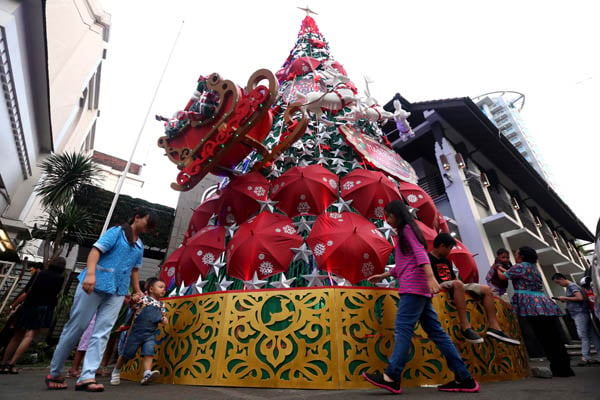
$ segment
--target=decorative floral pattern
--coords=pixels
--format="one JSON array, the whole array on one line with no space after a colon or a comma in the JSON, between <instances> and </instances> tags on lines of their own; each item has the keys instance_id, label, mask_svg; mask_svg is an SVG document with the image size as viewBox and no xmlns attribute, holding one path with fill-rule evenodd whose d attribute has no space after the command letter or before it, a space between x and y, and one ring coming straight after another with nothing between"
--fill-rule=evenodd
<instances>
[{"instance_id":1,"label":"decorative floral pattern","mask_svg":"<svg viewBox=\"0 0 600 400\"><path fill-rule=\"evenodd\" d=\"M363 388L370 387L359 375L364 372L380 371L385 367L393 345L395 311L399 293L394 289L354 288L340 286L335 288L312 288L305 290L253 291L203 294L198 296L168 299L165 303L169 325L161 326L157 341L157 350L155 366L161 373L158 380L163 383L220 386L337 389ZM517 346L491 340L475 345L462 341L455 308L444 293L432 299L440 320L474 377L481 382L521 379L529 375L528 360L524 345ZM419 326L415 330L408 362L403 372L402 382L405 387L442 383L454 378L436 347ZM518 320L508 304L496 299L496 310L502 329L513 337L520 338ZM467 305L473 327L479 334L485 334L486 318L480 302L467 297ZM124 366L121 376L126 379L140 380L141 358L137 357Z\"/></svg>"},{"instance_id":2,"label":"decorative floral pattern","mask_svg":"<svg viewBox=\"0 0 600 400\"><path fill-rule=\"evenodd\" d=\"M320 243L316 245L313 250L313 254L317 256L321 256L325 253L326 249L325 245L324 245L321 243Z\"/></svg>"},{"instance_id":3,"label":"decorative floral pattern","mask_svg":"<svg viewBox=\"0 0 600 400\"><path fill-rule=\"evenodd\" d=\"M271 262L265 261L261 263L259 267L259 271L264 277L273 273L273 265Z\"/></svg>"},{"instance_id":4,"label":"decorative floral pattern","mask_svg":"<svg viewBox=\"0 0 600 400\"><path fill-rule=\"evenodd\" d=\"M214 254L210 253L206 253L202 258L202 262L207 265L211 265L210 264L215 262L215 258Z\"/></svg>"},{"instance_id":5,"label":"decorative floral pattern","mask_svg":"<svg viewBox=\"0 0 600 400\"><path fill-rule=\"evenodd\" d=\"M298 204L297 211L301 214L305 214L309 213L311 207L310 206L308 202L301 202L299 203Z\"/></svg>"}]
</instances>

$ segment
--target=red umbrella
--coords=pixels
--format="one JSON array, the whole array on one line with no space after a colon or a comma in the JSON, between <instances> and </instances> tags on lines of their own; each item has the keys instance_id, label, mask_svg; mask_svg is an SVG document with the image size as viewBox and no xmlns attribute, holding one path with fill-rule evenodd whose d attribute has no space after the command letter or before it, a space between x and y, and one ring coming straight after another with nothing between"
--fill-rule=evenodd
<instances>
[{"instance_id":1,"label":"red umbrella","mask_svg":"<svg viewBox=\"0 0 600 400\"><path fill-rule=\"evenodd\" d=\"M165 282L167 286L170 286L171 282L176 276L180 258L184 251L184 246L181 246L173 251L163 265L161 269L160 275L160 279Z\"/></svg>"},{"instance_id":2,"label":"red umbrella","mask_svg":"<svg viewBox=\"0 0 600 400\"><path fill-rule=\"evenodd\" d=\"M479 280L478 269L474 257L465 245L456 238L456 245L451 252L448 258L455 264L459 271L461 280L466 283L477 283Z\"/></svg>"},{"instance_id":3,"label":"red umbrella","mask_svg":"<svg viewBox=\"0 0 600 400\"><path fill-rule=\"evenodd\" d=\"M435 239L438 233L433 229L429 227L422 222L418 220L414 220L420 229L424 236L428 244L427 249L429 252L433 247L433 242Z\"/></svg>"},{"instance_id":4,"label":"red umbrella","mask_svg":"<svg viewBox=\"0 0 600 400\"><path fill-rule=\"evenodd\" d=\"M318 215L325 211L338 197L338 176L320 165L317 164L304 167L293 167L272 182L271 191L271 199L278 201L277 207L291 217L302 215Z\"/></svg>"},{"instance_id":5,"label":"red umbrella","mask_svg":"<svg viewBox=\"0 0 600 400\"><path fill-rule=\"evenodd\" d=\"M402 199L400 193L396 184L379 171L372 171L364 169L356 169L341 179L341 194L344 199L349 200L353 200L351 205L365 217L370 218L384 219L384 208L390 201Z\"/></svg>"},{"instance_id":6,"label":"red umbrella","mask_svg":"<svg viewBox=\"0 0 600 400\"><path fill-rule=\"evenodd\" d=\"M400 192L407 201L410 206L417 209L417 217L429 227L436 227L438 211L433 200L422 188L417 185L402 181L400 184Z\"/></svg>"},{"instance_id":7,"label":"red umbrella","mask_svg":"<svg viewBox=\"0 0 600 400\"><path fill-rule=\"evenodd\" d=\"M321 214L317 219L307 239L307 243L312 250L320 269L328 271L344 278L352 283L356 283L367 278L373 274L382 273L393 248L373 223L361 215L349 212L342 213L329 213Z\"/></svg>"},{"instance_id":8,"label":"red umbrella","mask_svg":"<svg viewBox=\"0 0 600 400\"><path fill-rule=\"evenodd\" d=\"M219 196L213 195L200 204L194 211L190 219L186 236L191 237L203 228L207 226L210 219L213 214L217 212L217 207Z\"/></svg>"},{"instance_id":9,"label":"red umbrella","mask_svg":"<svg viewBox=\"0 0 600 400\"><path fill-rule=\"evenodd\" d=\"M178 284L183 280L185 285L189 285L197 280L199 274L206 276L213 271L210 263L216 262L219 257L225 250L225 228L222 226L207 226L199 231L187 241L184 251L179 262L180 263Z\"/></svg>"},{"instance_id":10,"label":"red umbrella","mask_svg":"<svg viewBox=\"0 0 600 400\"><path fill-rule=\"evenodd\" d=\"M281 214L264 211L240 225L235 234L228 244L226 256L228 275L243 280L250 280L256 271L259 278L262 279L281 272L286 272L293 257L292 248L299 248L303 241L302 237L298 234L290 218Z\"/></svg>"},{"instance_id":11,"label":"red umbrella","mask_svg":"<svg viewBox=\"0 0 600 400\"><path fill-rule=\"evenodd\" d=\"M269 181L258 172L252 172L240 176L234 177L228 185L222 190L219 198L217 207L220 217L220 223L224 225L231 224L235 222L240 224L247 220L250 216L256 213L260 210L260 205L257 201L266 201L269 187Z\"/></svg>"}]
</instances>

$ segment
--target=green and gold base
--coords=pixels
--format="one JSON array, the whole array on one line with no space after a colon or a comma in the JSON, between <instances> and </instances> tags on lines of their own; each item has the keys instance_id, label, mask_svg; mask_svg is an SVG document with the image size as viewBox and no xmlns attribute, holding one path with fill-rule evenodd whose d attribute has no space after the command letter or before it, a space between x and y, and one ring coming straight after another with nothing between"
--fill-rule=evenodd
<instances>
[{"instance_id":1,"label":"green and gold base","mask_svg":"<svg viewBox=\"0 0 600 400\"><path fill-rule=\"evenodd\" d=\"M164 300L168 311L169 324L160 329L154 367L162 373L158 381L163 383L192 385L318 389L343 389L372 387L359 376L364 372L382 371L393 346L397 296L397 290L360 287L339 287L313 288L219 292ZM432 300L441 321L475 378L483 382L521 379L528 375L528 359L524 345L509 345L488 337L482 344L471 344L462 340L455 308L444 293ZM434 343L427 338L421 327L417 326L413 338L408 362L402 376L403 387L444 383L454 377ZM518 321L508 304L496 299L497 316L503 330L512 337L521 338ZM475 330L484 337L487 319L479 301L468 298L469 318ZM136 357L123 368L122 377L126 379L141 379L141 359Z\"/></svg>"}]
</instances>

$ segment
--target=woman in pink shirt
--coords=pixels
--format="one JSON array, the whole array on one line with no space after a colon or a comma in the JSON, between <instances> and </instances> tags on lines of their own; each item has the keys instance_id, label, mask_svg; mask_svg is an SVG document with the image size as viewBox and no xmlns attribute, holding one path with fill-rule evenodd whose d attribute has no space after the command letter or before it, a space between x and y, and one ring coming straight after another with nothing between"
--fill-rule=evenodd
<instances>
[{"instance_id":1,"label":"woman in pink shirt","mask_svg":"<svg viewBox=\"0 0 600 400\"><path fill-rule=\"evenodd\" d=\"M397 230L398 238L395 250L395 267L388 272L370 276L368 281L375 283L394 275L398 279L400 298L395 323L395 344L384 373L362 374L368 382L397 394L401 393L401 375L407 361L411 340L416 323L420 322L427 335L437 346L446 359L449 367L455 374L455 380L438 387L439 391L464 392L477 392L480 386L472 377L445 330L441 326L431 300L432 296L441 290L433 274L426 249L426 240L402 201L394 200L385 206L386 222Z\"/></svg>"}]
</instances>

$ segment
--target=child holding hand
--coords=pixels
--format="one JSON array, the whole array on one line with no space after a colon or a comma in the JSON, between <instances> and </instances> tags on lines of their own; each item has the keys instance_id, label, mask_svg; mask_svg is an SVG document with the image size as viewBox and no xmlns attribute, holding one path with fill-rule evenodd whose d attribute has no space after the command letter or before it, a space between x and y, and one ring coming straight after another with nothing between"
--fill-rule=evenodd
<instances>
[{"instance_id":1,"label":"child holding hand","mask_svg":"<svg viewBox=\"0 0 600 400\"><path fill-rule=\"evenodd\" d=\"M151 369L154 357L156 344L155 337L158 332L157 328L159 324L167 324L168 321L165 315L165 309L163 304L159 299L165 295L166 291L166 285L162 280L155 278L150 278L146 281L147 295L140 298L140 307L136 312L124 345L111 376L110 385L120 385L120 370L124 363L135 357L137 351L140 347L143 361L144 374L140 384L145 385L150 384L161 372Z\"/></svg>"}]
</instances>

